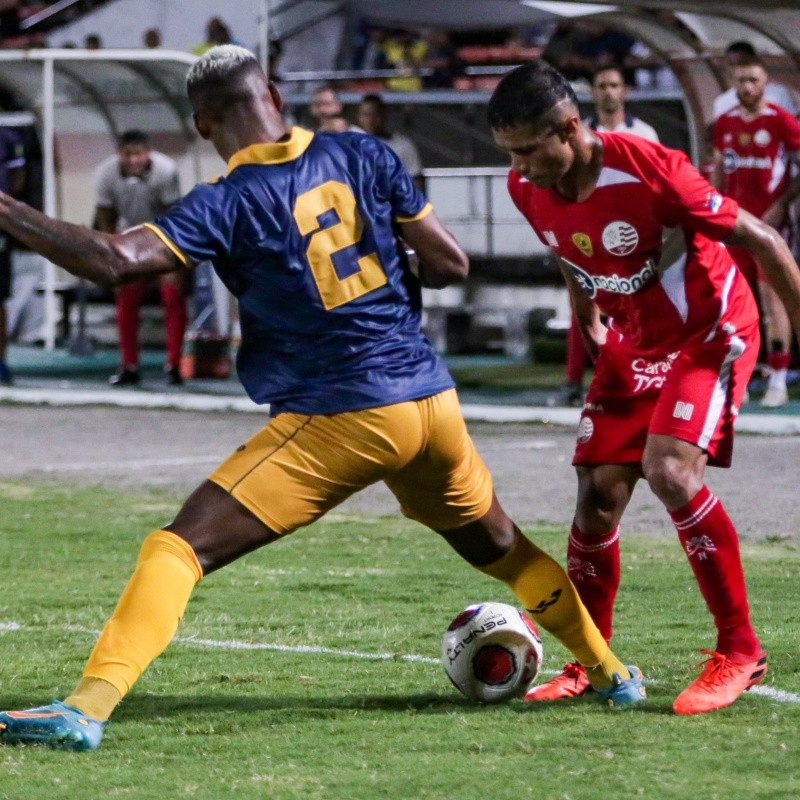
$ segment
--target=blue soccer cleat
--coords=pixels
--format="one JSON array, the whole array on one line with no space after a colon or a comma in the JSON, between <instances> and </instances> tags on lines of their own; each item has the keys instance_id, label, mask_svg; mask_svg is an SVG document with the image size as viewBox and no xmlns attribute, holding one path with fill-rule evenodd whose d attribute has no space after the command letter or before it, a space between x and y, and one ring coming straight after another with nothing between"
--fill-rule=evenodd
<instances>
[{"instance_id":1,"label":"blue soccer cleat","mask_svg":"<svg viewBox=\"0 0 800 800\"><path fill-rule=\"evenodd\" d=\"M58 700L49 705L23 711L12 711L0 712L0 743L15 744L41 744L57 749L79 751L94 750L99 746L103 736L105 724L89 718L76 709L65 705Z\"/></svg>"},{"instance_id":2,"label":"blue soccer cleat","mask_svg":"<svg viewBox=\"0 0 800 800\"><path fill-rule=\"evenodd\" d=\"M635 704L642 701L646 698L646 690L643 683L643 676L641 670L633 665L626 665L632 677L622 680L617 672L612 675L612 686L606 689L595 689L596 693L606 702L608 706L617 708Z\"/></svg>"}]
</instances>

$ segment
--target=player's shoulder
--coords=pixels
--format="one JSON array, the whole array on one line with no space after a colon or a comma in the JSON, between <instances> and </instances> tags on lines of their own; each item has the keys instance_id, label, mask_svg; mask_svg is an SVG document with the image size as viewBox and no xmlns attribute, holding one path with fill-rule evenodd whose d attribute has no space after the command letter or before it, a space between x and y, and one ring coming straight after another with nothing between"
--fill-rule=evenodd
<instances>
[{"instance_id":1,"label":"player's shoulder","mask_svg":"<svg viewBox=\"0 0 800 800\"><path fill-rule=\"evenodd\" d=\"M603 144L603 167L610 166L621 168L627 168L637 172L662 163L674 152L658 142L630 132L599 133L595 134L600 137Z\"/></svg>"},{"instance_id":2,"label":"player's shoulder","mask_svg":"<svg viewBox=\"0 0 800 800\"><path fill-rule=\"evenodd\" d=\"M172 158L161 152L154 150L150 152L150 158L153 170L159 174L172 174L177 173L178 169L177 163Z\"/></svg>"}]
</instances>

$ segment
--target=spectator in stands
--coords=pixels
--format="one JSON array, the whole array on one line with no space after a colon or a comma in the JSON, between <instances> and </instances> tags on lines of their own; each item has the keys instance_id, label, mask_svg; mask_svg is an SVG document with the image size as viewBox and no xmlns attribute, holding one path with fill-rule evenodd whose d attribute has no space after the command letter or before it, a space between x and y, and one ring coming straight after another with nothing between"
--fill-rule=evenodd
<instances>
[{"instance_id":1,"label":"spectator in stands","mask_svg":"<svg viewBox=\"0 0 800 800\"><path fill-rule=\"evenodd\" d=\"M360 103L357 114L357 121L363 130L379 139L389 146L396 154L419 188L424 191L424 180L422 174L422 166L418 151L412 140L403 134L391 132L388 126L388 116L386 104L378 94L368 94L363 97Z\"/></svg>"},{"instance_id":2,"label":"spectator in stands","mask_svg":"<svg viewBox=\"0 0 800 800\"><path fill-rule=\"evenodd\" d=\"M559 24L541 56L558 69L569 81L589 83L596 69L602 66L623 63L635 41L624 34L588 20Z\"/></svg>"},{"instance_id":3,"label":"spectator in stands","mask_svg":"<svg viewBox=\"0 0 800 800\"><path fill-rule=\"evenodd\" d=\"M422 81L424 88L453 88L454 76L461 71L458 61L456 49L449 34L445 31L437 29L432 29L425 32L423 37L427 47L426 53L422 62L422 66L433 71L431 75L424 77Z\"/></svg>"},{"instance_id":4,"label":"spectator in stands","mask_svg":"<svg viewBox=\"0 0 800 800\"><path fill-rule=\"evenodd\" d=\"M592 95L595 111L584 122L590 129L602 132L627 133L634 134L657 143L659 139L654 128L638 118L628 113L625 108L626 87L622 68L615 65L607 65L595 70L592 80ZM574 315L567 336L566 382L562 388L547 401L550 406L578 406L583 404L583 379L587 364L588 356L585 343Z\"/></svg>"},{"instance_id":5,"label":"spectator in stands","mask_svg":"<svg viewBox=\"0 0 800 800\"><path fill-rule=\"evenodd\" d=\"M17 133L7 128L0 127L0 190L16 197L21 192L25 179L25 160L22 140ZM7 335L7 323L4 302L10 297L12 272L11 263L11 238L5 234L0 234L0 384L10 385L13 381L11 372L6 362Z\"/></svg>"},{"instance_id":6,"label":"spectator in stands","mask_svg":"<svg viewBox=\"0 0 800 800\"><path fill-rule=\"evenodd\" d=\"M97 171L97 203L94 228L107 233L118 233L150 220L167 210L180 196L177 164L170 158L150 148L149 136L138 130L128 130L120 136L117 154L102 162ZM139 328L139 308L150 281L137 281L117 287L115 295L122 368L109 379L111 386L130 386L140 383L138 332ZM179 386L182 382L179 368L182 344L187 320L185 287L178 273L168 273L159 277L162 303L164 307L167 344L167 358L165 369L170 384Z\"/></svg>"},{"instance_id":7,"label":"spectator in stands","mask_svg":"<svg viewBox=\"0 0 800 800\"><path fill-rule=\"evenodd\" d=\"M742 40L738 40L729 44L725 51L725 65L728 73L729 89L721 94L713 101L712 120L716 120L722 115L739 105L739 101L736 88L733 84L733 69L744 60L748 61L757 56L756 50L750 42ZM800 101L797 94L787 86L769 80L764 90L764 98L766 102L776 104L796 117L800 115Z\"/></svg>"},{"instance_id":8,"label":"spectator in stands","mask_svg":"<svg viewBox=\"0 0 800 800\"><path fill-rule=\"evenodd\" d=\"M242 45L239 41L235 39L226 23L219 17L213 17L207 22L206 29L206 40L202 43L192 48L190 53L199 56L215 46L227 44Z\"/></svg>"},{"instance_id":9,"label":"spectator in stands","mask_svg":"<svg viewBox=\"0 0 800 800\"><path fill-rule=\"evenodd\" d=\"M316 89L313 93L309 107L309 113L312 118L315 129L321 132L331 132L336 133L345 132L350 130L361 131L359 127L351 125L344 115L343 105L335 89L331 86L326 85Z\"/></svg>"},{"instance_id":10,"label":"spectator in stands","mask_svg":"<svg viewBox=\"0 0 800 800\"><path fill-rule=\"evenodd\" d=\"M101 36L96 33L90 33L85 36L84 43L84 49L89 50L97 50L102 49L103 45Z\"/></svg>"},{"instance_id":11,"label":"spectator in stands","mask_svg":"<svg viewBox=\"0 0 800 800\"><path fill-rule=\"evenodd\" d=\"M162 39L160 30L155 26L144 31L142 40L145 48L150 49L159 49L162 45Z\"/></svg>"},{"instance_id":12,"label":"spectator in stands","mask_svg":"<svg viewBox=\"0 0 800 800\"><path fill-rule=\"evenodd\" d=\"M422 90L422 79L417 73L422 66L428 51L428 46L424 39L414 32L405 30L399 30L390 35L383 41L382 46L383 65L387 68L397 70L401 75L387 79L386 84L389 90L395 91L418 92Z\"/></svg>"}]
</instances>

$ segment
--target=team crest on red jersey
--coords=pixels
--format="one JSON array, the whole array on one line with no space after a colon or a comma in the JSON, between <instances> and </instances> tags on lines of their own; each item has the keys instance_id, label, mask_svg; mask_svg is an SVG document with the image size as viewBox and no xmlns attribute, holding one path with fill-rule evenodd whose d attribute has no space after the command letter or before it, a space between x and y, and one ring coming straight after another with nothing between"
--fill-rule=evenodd
<instances>
[{"instance_id":1,"label":"team crest on red jersey","mask_svg":"<svg viewBox=\"0 0 800 800\"><path fill-rule=\"evenodd\" d=\"M754 134L753 139L754 143L759 146L764 147L768 146L771 141L771 137L770 133L766 129L760 129Z\"/></svg>"},{"instance_id":2,"label":"team crest on red jersey","mask_svg":"<svg viewBox=\"0 0 800 800\"><path fill-rule=\"evenodd\" d=\"M605 249L613 255L621 257L629 254L635 249L639 241L639 236L637 230L630 224L624 221L617 220L606 225L602 233L602 242Z\"/></svg>"}]
</instances>

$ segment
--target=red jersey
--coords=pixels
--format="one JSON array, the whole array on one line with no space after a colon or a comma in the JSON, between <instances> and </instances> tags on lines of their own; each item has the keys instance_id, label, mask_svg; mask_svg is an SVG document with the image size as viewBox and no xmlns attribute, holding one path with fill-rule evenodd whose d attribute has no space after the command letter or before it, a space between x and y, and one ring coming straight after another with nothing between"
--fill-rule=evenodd
<instances>
[{"instance_id":1,"label":"red jersey","mask_svg":"<svg viewBox=\"0 0 800 800\"><path fill-rule=\"evenodd\" d=\"M738 202L740 206L760 218L776 199L785 193L791 178L791 155L800 149L800 124L788 112L776 105L768 103L753 119L744 120L741 106L737 106L717 119L714 126L714 148L721 153L724 178L723 192Z\"/></svg>"},{"instance_id":2,"label":"red jersey","mask_svg":"<svg viewBox=\"0 0 800 800\"><path fill-rule=\"evenodd\" d=\"M598 133L604 144L603 164L594 192L583 202L570 202L551 189L539 189L514 170L509 173L508 186L511 197L542 241L560 257L586 292L622 335L628 348L643 355L660 358L690 345L711 339L722 325L730 332L758 322L758 311L750 289L721 241L733 230L738 211L737 203L720 195L692 166L685 154L631 135ZM669 229L679 229L669 247L662 246Z\"/></svg>"}]
</instances>

